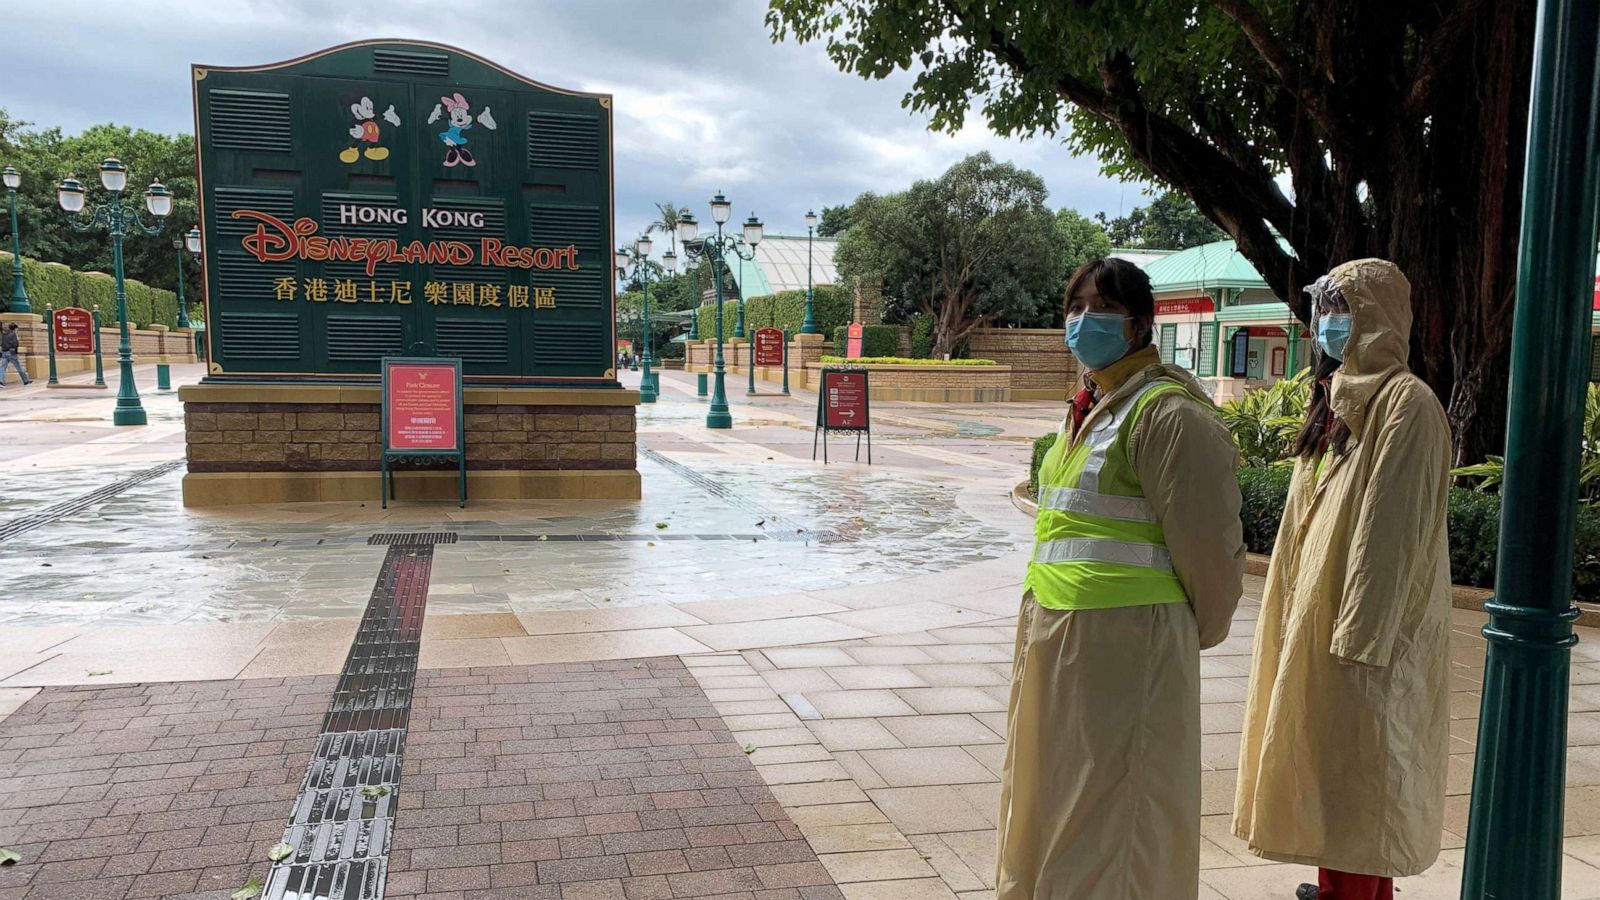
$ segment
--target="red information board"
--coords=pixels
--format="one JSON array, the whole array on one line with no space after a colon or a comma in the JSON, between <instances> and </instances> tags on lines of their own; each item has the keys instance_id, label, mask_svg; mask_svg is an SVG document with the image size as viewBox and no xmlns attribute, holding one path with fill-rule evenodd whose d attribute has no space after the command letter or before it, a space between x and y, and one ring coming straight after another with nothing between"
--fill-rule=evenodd
<instances>
[{"instance_id":1,"label":"red information board","mask_svg":"<svg viewBox=\"0 0 1600 900\"><path fill-rule=\"evenodd\" d=\"M784 361L784 334L781 329L768 327L759 329L755 333L754 337L755 349L755 365L763 367L773 367L782 366Z\"/></svg>"},{"instance_id":2,"label":"red information board","mask_svg":"<svg viewBox=\"0 0 1600 900\"><path fill-rule=\"evenodd\" d=\"M93 313L84 309L68 307L52 311L52 330L55 352L59 354L88 354L94 352Z\"/></svg>"},{"instance_id":3,"label":"red information board","mask_svg":"<svg viewBox=\"0 0 1600 900\"><path fill-rule=\"evenodd\" d=\"M459 365L447 363L390 363L386 371L385 397L386 445L390 451L400 453L424 451L449 452L460 450L460 436L457 423L461 413L460 404Z\"/></svg>"},{"instance_id":4,"label":"red information board","mask_svg":"<svg viewBox=\"0 0 1600 900\"><path fill-rule=\"evenodd\" d=\"M854 322L848 326L846 356L850 358L858 358L862 356L863 333L864 329L862 323Z\"/></svg>"},{"instance_id":5,"label":"red information board","mask_svg":"<svg viewBox=\"0 0 1600 900\"><path fill-rule=\"evenodd\" d=\"M867 375L865 371L845 371L825 370L823 374L824 427L833 430L864 429L868 427L868 398Z\"/></svg>"}]
</instances>

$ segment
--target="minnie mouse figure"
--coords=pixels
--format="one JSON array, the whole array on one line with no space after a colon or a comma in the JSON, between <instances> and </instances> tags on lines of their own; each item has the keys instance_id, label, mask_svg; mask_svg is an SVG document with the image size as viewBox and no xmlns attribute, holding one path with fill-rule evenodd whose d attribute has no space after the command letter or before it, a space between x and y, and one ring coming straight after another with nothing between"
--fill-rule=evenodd
<instances>
[{"instance_id":1,"label":"minnie mouse figure","mask_svg":"<svg viewBox=\"0 0 1600 900\"><path fill-rule=\"evenodd\" d=\"M438 135L447 149L443 161L444 167L454 167L458 165L475 166L477 161L466 147L468 140L462 133L473 128L474 120L468 102L461 93L457 92L452 96L441 97L441 102L435 106L427 121L430 125L438 120L444 111L448 110L449 127ZM493 131L498 127L489 109L486 105L476 118L476 122Z\"/></svg>"}]
</instances>

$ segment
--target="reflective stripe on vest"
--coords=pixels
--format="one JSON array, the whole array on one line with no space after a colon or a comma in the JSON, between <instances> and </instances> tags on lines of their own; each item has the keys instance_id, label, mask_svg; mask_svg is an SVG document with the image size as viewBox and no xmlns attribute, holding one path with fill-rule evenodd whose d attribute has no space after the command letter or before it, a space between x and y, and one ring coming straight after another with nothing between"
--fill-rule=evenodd
<instances>
[{"instance_id":1,"label":"reflective stripe on vest","mask_svg":"<svg viewBox=\"0 0 1600 900\"><path fill-rule=\"evenodd\" d=\"M1187 389L1170 379L1154 379L1103 413L1075 446L1063 446L1047 457L1041 480L1036 540L1026 586L1042 606L1058 609L1096 609L1184 602L1188 599L1175 573L1157 515L1145 497L1127 454L1126 442L1144 408L1159 394Z\"/></svg>"}]
</instances>

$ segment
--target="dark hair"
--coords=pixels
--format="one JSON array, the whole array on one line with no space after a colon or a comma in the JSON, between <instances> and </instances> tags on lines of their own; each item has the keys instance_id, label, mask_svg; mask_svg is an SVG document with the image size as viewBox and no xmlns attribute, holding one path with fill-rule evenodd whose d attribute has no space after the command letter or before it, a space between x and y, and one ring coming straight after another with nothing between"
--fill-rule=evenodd
<instances>
[{"instance_id":1,"label":"dark hair","mask_svg":"<svg viewBox=\"0 0 1600 900\"><path fill-rule=\"evenodd\" d=\"M1145 344L1151 343L1154 331L1153 324L1155 302L1148 275L1135 264L1121 258L1106 258L1085 263L1068 279L1063 304L1070 303L1072 296L1087 283L1092 285L1102 297L1118 302L1136 319L1152 320L1150 328L1146 331Z\"/></svg>"},{"instance_id":2,"label":"dark hair","mask_svg":"<svg viewBox=\"0 0 1600 900\"><path fill-rule=\"evenodd\" d=\"M1331 378L1341 365L1340 361L1320 352L1316 356L1316 365L1311 392L1304 423L1292 449L1292 455L1309 459L1331 448L1336 454L1344 455L1351 432L1349 426L1333 414L1331 406Z\"/></svg>"}]
</instances>

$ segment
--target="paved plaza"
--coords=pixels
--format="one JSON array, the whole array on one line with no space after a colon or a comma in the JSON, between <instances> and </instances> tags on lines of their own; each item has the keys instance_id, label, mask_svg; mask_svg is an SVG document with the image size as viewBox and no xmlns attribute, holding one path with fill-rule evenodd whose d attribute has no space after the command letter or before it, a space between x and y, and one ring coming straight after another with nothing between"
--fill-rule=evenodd
<instances>
[{"instance_id":1,"label":"paved plaza","mask_svg":"<svg viewBox=\"0 0 1600 900\"><path fill-rule=\"evenodd\" d=\"M1031 523L1009 497L1025 473L1032 440L1059 420L1056 404L957 407L894 402L876 406L872 467L837 451L828 467L810 459L815 395L743 397L743 381L730 378L736 428L707 432L691 376L665 372L662 401L638 412L643 501L526 502L310 504L191 510L180 507L182 417L175 393L146 392L149 427L117 430L108 423L114 392L6 388L0 395L7 484L0 515L0 843L23 858L0 872L0 898L227 897L250 879L299 878L302 891L387 878L387 896L431 898L992 898L994 835L1013 635ZM1262 582L1251 577L1229 641L1203 655L1203 899L1288 897L1312 870L1255 859L1228 831L1249 653ZM1600 899L1600 631L1580 628L1571 685L1564 897ZM1451 767L1444 856L1426 875L1398 882L1407 900L1458 897L1483 657L1480 612L1454 611ZM398 610L400 656L372 659L374 609ZM387 697L368 722L344 698L374 684ZM376 843L387 848L382 870L349 864ZM275 870L268 852L283 840L294 854ZM177 368L175 383L198 380L199 367Z\"/></svg>"}]
</instances>

